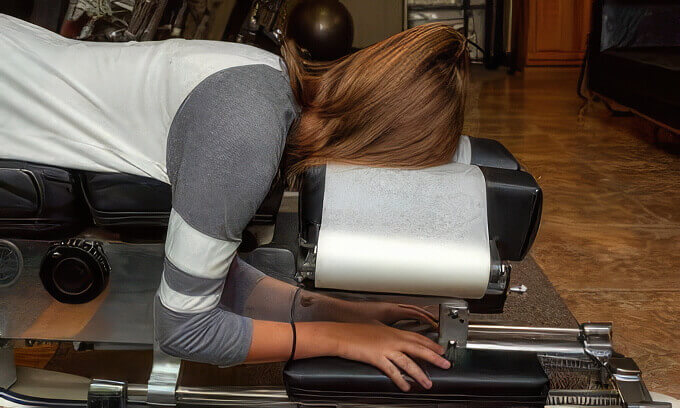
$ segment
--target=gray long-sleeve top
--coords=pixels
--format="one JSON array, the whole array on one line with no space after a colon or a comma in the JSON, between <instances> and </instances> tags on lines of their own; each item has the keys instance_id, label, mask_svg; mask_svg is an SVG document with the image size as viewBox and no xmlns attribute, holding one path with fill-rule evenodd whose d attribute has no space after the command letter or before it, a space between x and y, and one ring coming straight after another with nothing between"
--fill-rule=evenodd
<instances>
[{"instance_id":1,"label":"gray long-sleeve top","mask_svg":"<svg viewBox=\"0 0 680 408\"><path fill-rule=\"evenodd\" d=\"M248 354L252 333L252 320L242 315L245 300L262 274L235 256L242 232L267 194L282 156L288 131L296 116L296 107L287 77L282 72L265 65L249 65L222 70L202 81L186 98L172 122L167 143L167 171L172 187L173 200L166 241L164 270L155 304L155 337L163 351L188 360L221 365L233 365L242 362ZM226 283L235 287L224 288Z\"/></svg>"}]
</instances>

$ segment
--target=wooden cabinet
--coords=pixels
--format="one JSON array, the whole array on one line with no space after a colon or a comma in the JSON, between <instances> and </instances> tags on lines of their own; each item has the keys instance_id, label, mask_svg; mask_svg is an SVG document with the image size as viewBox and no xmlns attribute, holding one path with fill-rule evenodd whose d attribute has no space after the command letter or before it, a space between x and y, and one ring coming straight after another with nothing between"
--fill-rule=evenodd
<instances>
[{"instance_id":1,"label":"wooden cabinet","mask_svg":"<svg viewBox=\"0 0 680 408\"><path fill-rule=\"evenodd\" d=\"M526 0L520 2L523 7L524 21L525 27L523 27L526 51L524 65L531 66L560 65L579 65L584 55L590 24L591 0Z\"/></svg>"}]
</instances>

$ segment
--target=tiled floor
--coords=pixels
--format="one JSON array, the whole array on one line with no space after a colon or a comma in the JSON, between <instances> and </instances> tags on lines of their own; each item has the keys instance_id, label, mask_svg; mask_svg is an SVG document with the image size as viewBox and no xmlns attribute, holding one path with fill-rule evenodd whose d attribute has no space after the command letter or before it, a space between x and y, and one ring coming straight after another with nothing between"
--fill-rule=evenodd
<instances>
[{"instance_id":1,"label":"tiled floor","mask_svg":"<svg viewBox=\"0 0 680 408\"><path fill-rule=\"evenodd\" d=\"M613 321L617 348L635 358L643 369L646 381L652 390L680 397L680 155L662 149L645 141L635 128L636 118L612 116L600 103L591 103L583 115L578 114L582 102L576 95L577 70L560 68L527 70L524 74L511 76L500 73L477 72L473 95L466 125L466 134L498 139L508 147L537 179L545 194L543 221L532 254L579 321Z\"/></svg>"}]
</instances>

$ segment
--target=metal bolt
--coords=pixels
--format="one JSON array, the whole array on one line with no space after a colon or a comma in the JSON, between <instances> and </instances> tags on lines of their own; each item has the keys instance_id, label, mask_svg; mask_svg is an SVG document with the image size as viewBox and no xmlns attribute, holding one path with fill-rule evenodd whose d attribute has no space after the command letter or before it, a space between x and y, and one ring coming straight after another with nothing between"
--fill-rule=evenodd
<instances>
[{"instance_id":1,"label":"metal bolt","mask_svg":"<svg viewBox=\"0 0 680 408\"><path fill-rule=\"evenodd\" d=\"M519 293L523 293L527 292L528 288L524 285L523 284L521 285L514 286L509 289L512 292Z\"/></svg>"}]
</instances>

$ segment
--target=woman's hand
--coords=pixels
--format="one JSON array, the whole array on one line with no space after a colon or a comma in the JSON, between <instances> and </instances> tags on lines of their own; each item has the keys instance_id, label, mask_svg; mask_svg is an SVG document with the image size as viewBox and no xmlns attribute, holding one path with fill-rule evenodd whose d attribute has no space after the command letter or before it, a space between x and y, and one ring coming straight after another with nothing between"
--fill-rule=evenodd
<instances>
[{"instance_id":1,"label":"woman's hand","mask_svg":"<svg viewBox=\"0 0 680 408\"><path fill-rule=\"evenodd\" d=\"M419 366L411 358L418 358L424 360L444 369L448 369L452 364L442 356L444 350L440 345L422 335L385 326L368 324L349 324L337 323L332 330L338 330L334 337L338 340L337 356L370 364L380 369L403 391L408 391L410 386L400 371L402 370L426 389L432 388L431 381Z\"/></svg>"},{"instance_id":2,"label":"woman's hand","mask_svg":"<svg viewBox=\"0 0 680 408\"><path fill-rule=\"evenodd\" d=\"M379 324L361 323L301 322L295 324L297 333L294 357L300 359L324 356L335 356L370 364L383 371L402 391L408 391L411 387L401 374L400 368L425 389L431 388L432 383L420 367L411 358L418 358L447 370L452 364L440 355L444 352L442 347L425 336ZM292 326L287 323L253 320L253 330L250 349L245 363L257 363L277 361L284 361L289 358L292 348Z\"/></svg>"}]
</instances>

